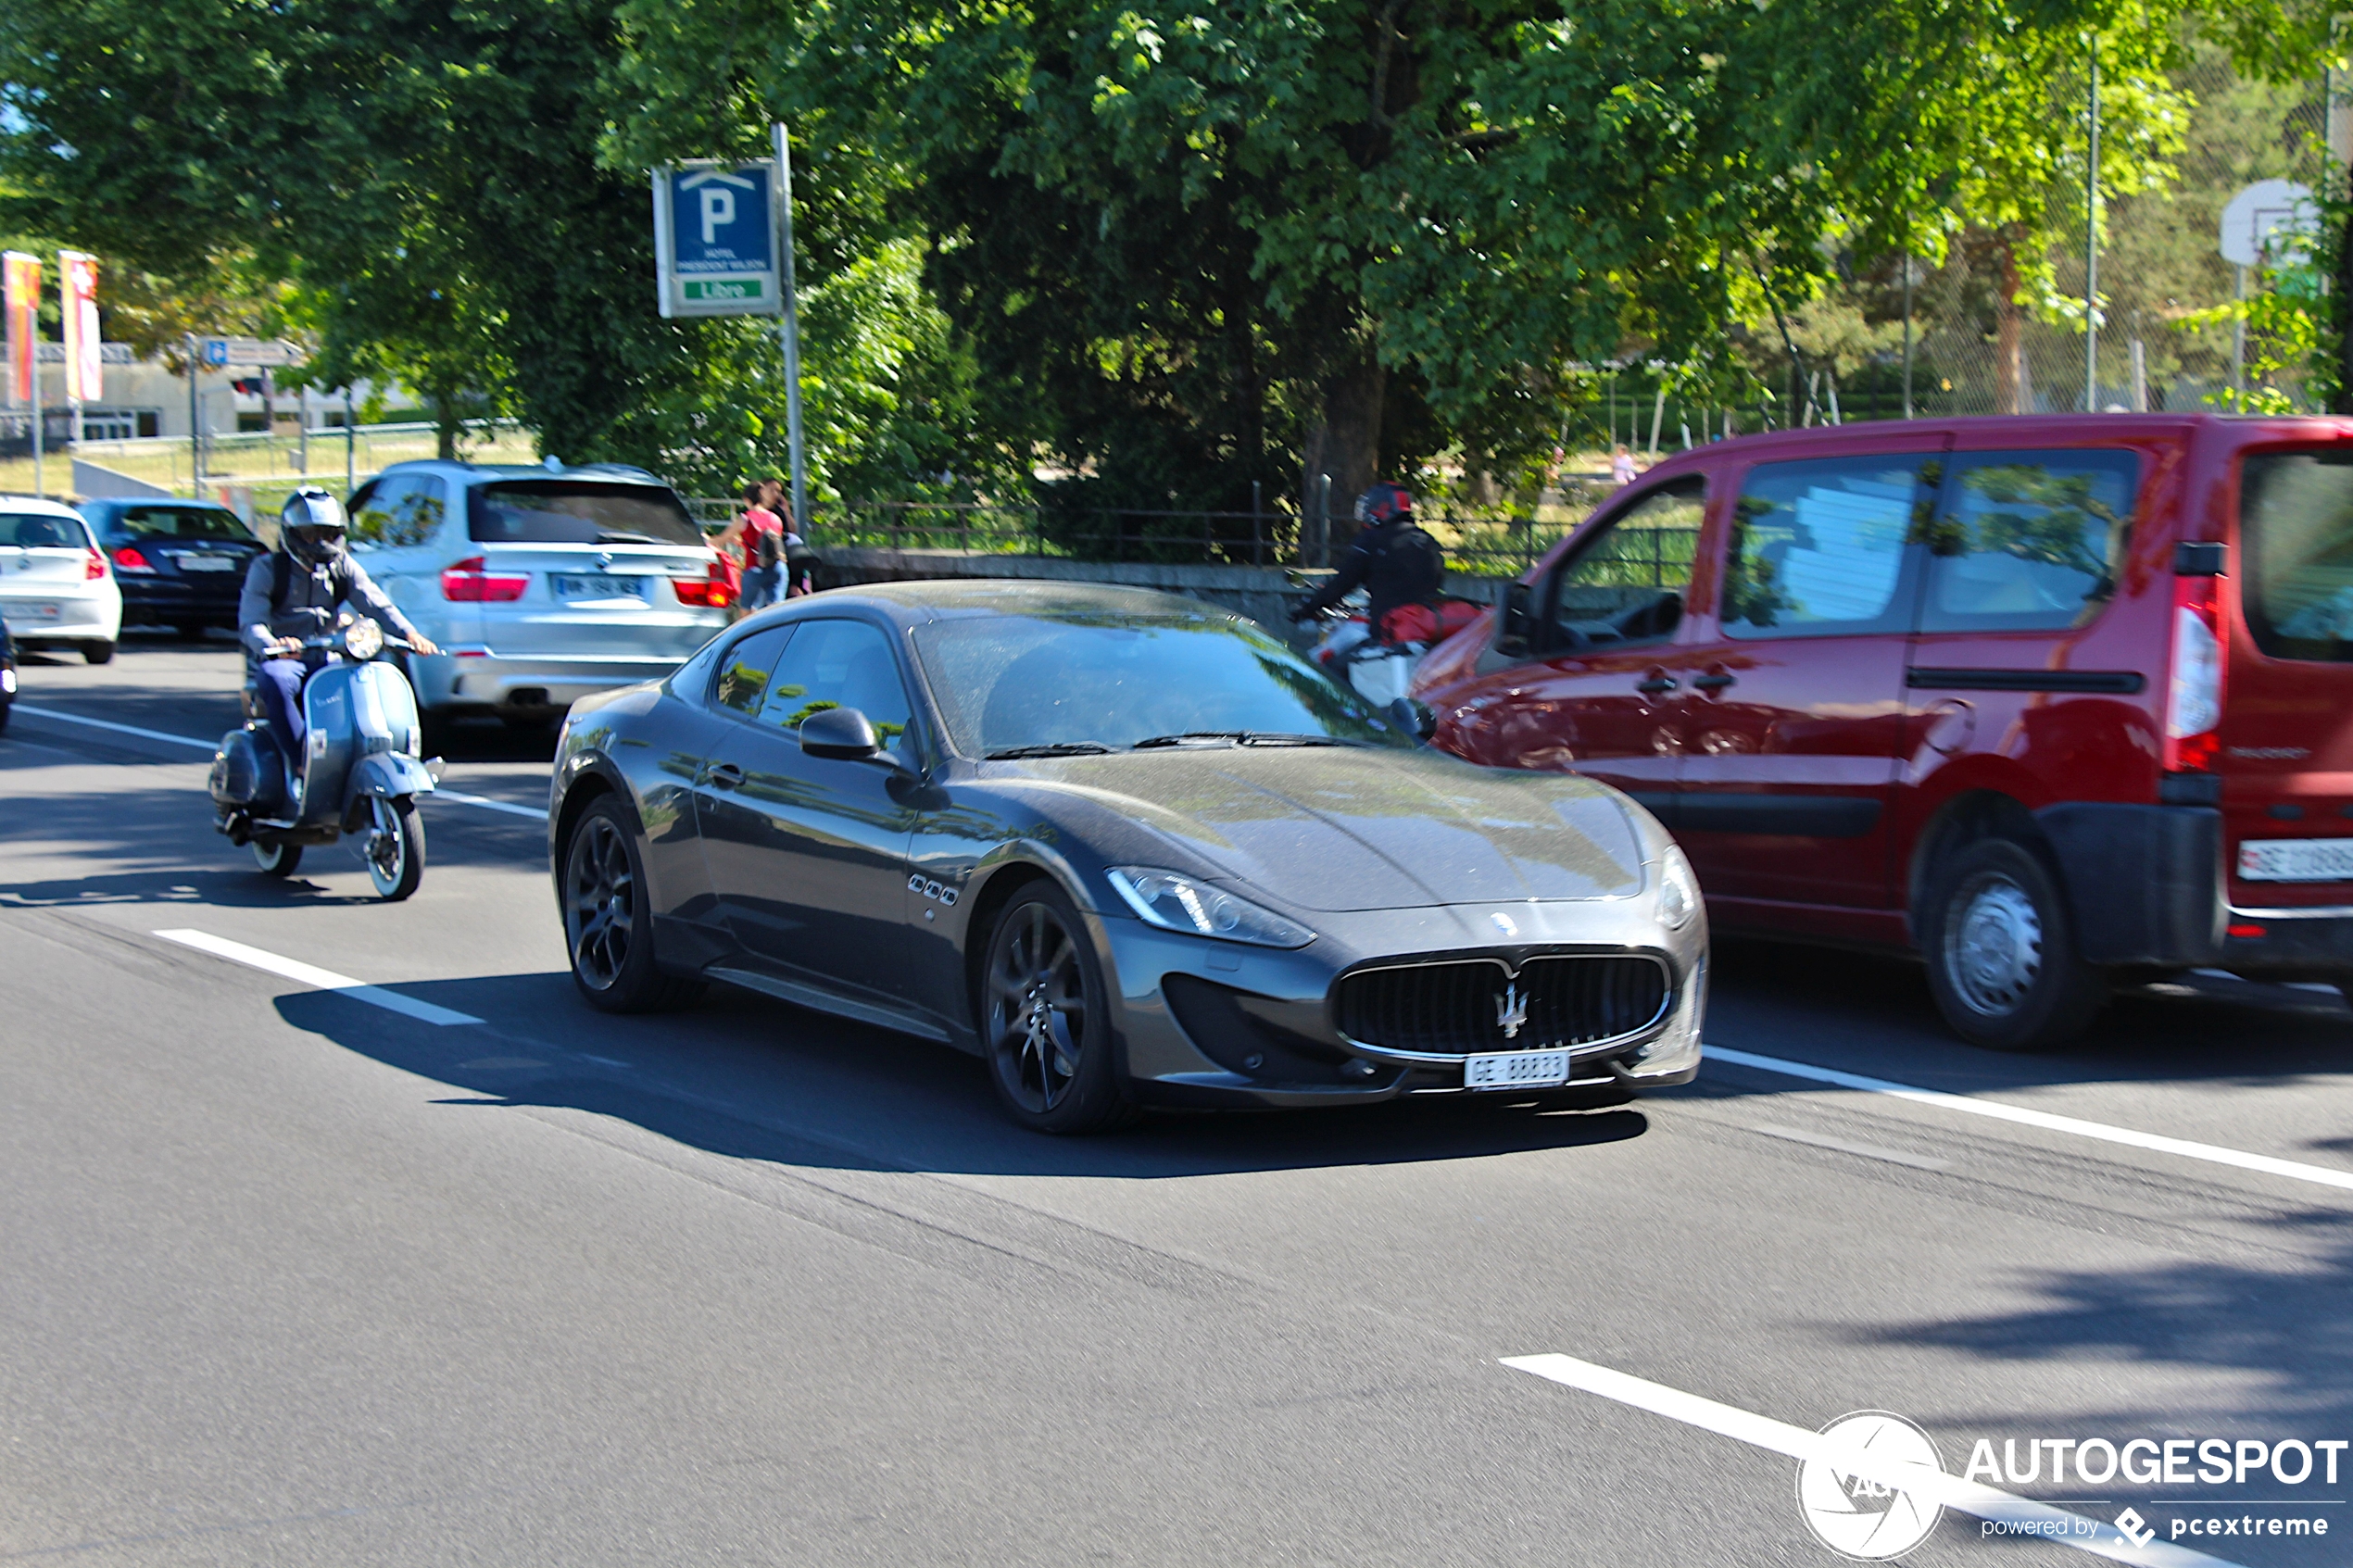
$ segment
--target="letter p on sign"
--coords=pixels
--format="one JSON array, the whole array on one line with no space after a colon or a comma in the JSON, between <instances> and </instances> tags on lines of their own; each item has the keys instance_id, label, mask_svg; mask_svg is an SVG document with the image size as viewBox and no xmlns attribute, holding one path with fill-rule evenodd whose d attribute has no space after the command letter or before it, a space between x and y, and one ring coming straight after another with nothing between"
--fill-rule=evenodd
<instances>
[{"instance_id":1,"label":"letter p on sign","mask_svg":"<svg viewBox=\"0 0 2353 1568\"><path fill-rule=\"evenodd\" d=\"M718 228L734 224L736 214L736 197L731 190L714 183L704 185L698 192L702 245L709 245L716 244Z\"/></svg>"}]
</instances>

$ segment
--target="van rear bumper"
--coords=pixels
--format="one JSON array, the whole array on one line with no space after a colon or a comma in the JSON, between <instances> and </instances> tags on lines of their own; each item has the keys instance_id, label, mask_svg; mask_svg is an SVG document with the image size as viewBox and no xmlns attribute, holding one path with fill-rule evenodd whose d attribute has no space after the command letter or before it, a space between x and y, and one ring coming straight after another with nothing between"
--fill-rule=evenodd
<instances>
[{"instance_id":1,"label":"van rear bumper","mask_svg":"<svg viewBox=\"0 0 2353 1568\"><path fill-rule=\"evenodd\" d=\"M2353 972L2353 905L2298 909L2229 909L2226 934L2217 966L2235 972L2275 974L2282 978L2334 979Z\"/></svg>"},{"instance_id":2,"label":"van rear bumper","mask_svg":"<svg viewBox=\"0 0 2353 1568\"><path fill-rule=\"evenodd\" d=\"M2221 962L2227 912L2221 881L2222 815L2215 808L2071 802L2045 808L2034 815L2056 856L2072 912L2079 949L2086 960L2102 965L2200 966Z\"/></svg>"}]
</instances>

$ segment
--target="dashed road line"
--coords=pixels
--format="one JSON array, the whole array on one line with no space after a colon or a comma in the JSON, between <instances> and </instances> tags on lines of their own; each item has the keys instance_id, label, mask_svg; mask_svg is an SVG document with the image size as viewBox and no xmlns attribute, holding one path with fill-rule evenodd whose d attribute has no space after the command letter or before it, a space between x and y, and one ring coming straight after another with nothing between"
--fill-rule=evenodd
<instances>
[{"instance_id":1,"label":"dashed road line","mask_svg":"<svg viewBox=\"0 0 2353 1568\"><path fill-rule=\"evenodd\" d=\"M223 959L438 1026L483 1024L483 1019L401 995L335 972L192 928L154 931L153 935Z\"/></svg>"},{"instance_id":2,"label":"dashed road line","mask_svg":"<svg viewBox=\"0 0 2353 1568\"><path fill-rule=\"evenodd\" d=\"M2058 1133L2353 1192L2353 1173L2014 1106L2001 1101L1944 1092L1806 1063L1710 1045L1704 1047L1706 1057L1732 1064Z\"/></svg>"},{"instance_id":3,"label":"dashed road line","mask_svg":"<svg viewBox=\"0 0 2353 1568\"><path fill-rule=\"evenodd\" d=\"M2158 1539L2136 1546L2114 1526L1925 1466L1903 1462L1766 1416L1561 1354L1541 1354L1501 1359L1505 1366L1804 1461L1825 1459L1842 1470L1982 1519L2008 1525L2021 1538L2039 1540L2149 1568L2238 1568L2227 1561Z\"/></svg>"},{"instance_id":4,"label":"dashed road line","mask_svg":"<svg viewBox=\"0 0 2353 1568\"><path fill-rule=\"evenodd\" d=\"M218 743L101 720L44 708L18 703L14 710L27 716L68 722L209 752L216 750ZM428 797L516 816L544 823L547 814L544 809L520 806L475 795L437 787Z\"/></svg>"}]
</instances>

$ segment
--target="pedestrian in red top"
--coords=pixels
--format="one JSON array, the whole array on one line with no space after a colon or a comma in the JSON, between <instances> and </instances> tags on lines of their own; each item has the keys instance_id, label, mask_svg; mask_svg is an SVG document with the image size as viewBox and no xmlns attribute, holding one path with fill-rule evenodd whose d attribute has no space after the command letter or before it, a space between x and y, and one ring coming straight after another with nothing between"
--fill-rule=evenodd
<instances>
[{"instance_id":1,"label":"pedestrian in red top","mask_svg":"<svg viewBox=\"0 0 2353 1568\"><path fill-rule=\"evenodd\" d=\"M722 538L723 548L732 545L739 549L742 565L739 602L743 613L750 613L780 599L785 524L771 508L777 502L774 482L757 482L745 485L746 510Z\"/></svg>"}]
</instances>

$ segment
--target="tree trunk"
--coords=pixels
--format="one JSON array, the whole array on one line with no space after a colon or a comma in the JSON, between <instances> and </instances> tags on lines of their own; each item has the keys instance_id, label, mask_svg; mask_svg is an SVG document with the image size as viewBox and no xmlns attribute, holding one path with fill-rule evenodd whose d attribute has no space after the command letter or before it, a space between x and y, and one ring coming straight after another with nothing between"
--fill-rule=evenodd
<instances>
[{"instance_id":1,"label":"tree trunk","mask_svg":"<svg viewBox=\"0 0 2353 1568\"><path fill-rule=\"evenodd\" d=\"M1995 375L1996 412L2011 416L2031 411L2032 396L2022 353L2023 317L2015 300L2020 283L2015 256L2008 235L1994 239L1999 275L1995 305Z\"/></svg>"},{"instance_id":2,"label":"tree trunk","mask_svg":"<svg viewBox=\"0 0 2353 1568\"><path fill-rule=\"evenodd\" d=\"M2337 239L2334 285L2329 297L2329 329L2334 335L2334 375L2328 400L2329 411L2338 414L2353 413L2353 210L2348 210L2346 223Z\"/></svg>"},{"instance_id":3,"label":"tree trunk","mask_svg":"<svg viewBox=\"0 0 2353 1568\"><path fill-rule=\"evenodd\" d=\"M1324 383L1322 420L1308 434L1303 454L1302 507L1313 507L1319 475L1329 474L1334 514L1330 541L1336 548L1345 536L1354 497L1378 480L1382 417L1389 374L1368 345Z\"/></svg>"}]
</instances>

